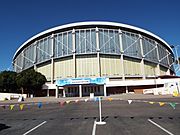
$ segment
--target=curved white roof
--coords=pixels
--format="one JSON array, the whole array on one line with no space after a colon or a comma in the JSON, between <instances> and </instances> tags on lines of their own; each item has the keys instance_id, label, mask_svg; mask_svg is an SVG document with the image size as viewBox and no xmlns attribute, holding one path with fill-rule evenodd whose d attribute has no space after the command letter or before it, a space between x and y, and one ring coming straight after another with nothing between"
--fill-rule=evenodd
<instances>
[{"instance_id":1,"label":"curved white roof","mask_svg":"<svg viewBox=\"0 0 180 135\"><path fill-rule=\"evenodd\" d=\"M86 22L80 22L67 24L55 27L44 31L32 37L22 44L15 53L13 57L13 61L14 60L17 54L26 44L39 37L40 36L44 35L45 34L50 33L57 30L66 28L71 27L81 26L92 25L99 25L114 26L126 28L142 32L143 33L147 34L159 40L163 43L173 52L171 47L169 46L167 42L166 42L162 39L156 35L148 31L141 28L140 28L133 26L125 24L113 22L101 21L88 21Z\"/></svg>"}]
</instances>

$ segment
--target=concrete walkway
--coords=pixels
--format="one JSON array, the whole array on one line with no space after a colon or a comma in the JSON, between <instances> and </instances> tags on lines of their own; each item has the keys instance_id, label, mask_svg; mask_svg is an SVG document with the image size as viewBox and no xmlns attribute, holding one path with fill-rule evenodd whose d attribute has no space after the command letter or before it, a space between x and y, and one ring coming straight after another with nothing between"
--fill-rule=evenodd
<instances>
[{"instance_id":1,"label":"concrete walkway","mask_svg":"<svg viewBox=\"0 0 180 135\"><path fill-rule=\"evenodd\" d=\"M5 104L12 104L25 103L29 103L46 102L58 102L71 100L75 101L76 100L80 100L89 99L89 97L81 97L83 98L75 97L70 97L62 98L64 97L59 98L51 97L36 97L32 98L28 98L21 102L18 102L18 99L2 101L0 101L0 105ZM171 95L151 95L135 94L131 94L127 93L129 94L124 94L112 95L105 97L102 98L105 100L109 98L119 99L124 100L133 99L131 100L140 99L165 99L169 98L167 99L175 98ZM180 96L177 97L175 97L180 99Z\"/></svg>"}]
</instances>

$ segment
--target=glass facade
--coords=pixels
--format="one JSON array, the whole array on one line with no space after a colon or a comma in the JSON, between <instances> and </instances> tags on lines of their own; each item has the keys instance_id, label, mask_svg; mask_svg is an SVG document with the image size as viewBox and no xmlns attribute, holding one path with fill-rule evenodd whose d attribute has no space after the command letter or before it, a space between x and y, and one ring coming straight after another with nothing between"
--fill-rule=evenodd
<instances>
[{"instance_id":1,"label":"glass facade","mask_svg":"<svg viewBox=\"0 0 180 135\"><path fill-rule=\"evenodd\" d=\"M120 48L119 39L119 35L118 30L106 29L100 29L99 32L99 40L100 48L100 52L106 54L120 54Z\"/></svg>"},{"instance_id":2,"label":"glass facade","mask_svg":"<svg viewBox=\"0 0 180 135\"><path fill-rule=\"evenodd\" d=\"M75 35L76 46L75 49L77 54L81 54L94 53L96 52L96 36L95 29L83 29L81 30L76 30Z\"/></svg>"},{"instance_id":3,"label":"glass facade","mask_svg":"<svg viewBox=\"0 0 180 135\"><path fill-rule=\"evenodd\" d=\"M167 67L168 67L168 57L170 53L171 52L166 51L168 50L163 46L164 45L158 44L158 48L159 58L159 62L163 65Z\"/></svg>"},{"instance_id":4,"label":"glass facade","mask_svg":"<svg viewBox=\"0 0 180 135\"><path fill-rule=\"evenodd\" d=\"M49 36L47 37L37 41L36 47L36 51L35 51L37 55L36 58L36 62L38 63L46 61L50 59L52 54L52 50L51 37Z\"/></svg>"},{"instance_id":5,"label":"glass facade","mask_svg":"<svg viewBox=\"0 0 180 135\"><path fill-rule=\"evenodd\" d=\"M23 59L24 57L24 62L23 66L25 66L22 68L26 69L32 66L33 65L35 60L34 59L34 54L35 56L34 48L37 47L33 44L32 44L29 46L25 49L24 48L24 52Z\"/></svg>"},{"instance_id":6,"label":"glass facade","mask_svg":"<svg viewBox=\"0 0 180 135\"><path fill-rule=\"evenodd\" d=\"M159 62L158 61L157 46L155 41L150 39L143 36L143 41L142 39L143 45L143 51L144 57L147 61L148 60L155 62Z\"/></svg>"},{"instance_id":7,"label":"glass facade","mask_svg":"<svg viewBox=\"0 0 180 135\"><path fill-rule=\"evenodd\" d=\"M122 50L124 51L124 55L135 57L139 58L143 57L141 55L140 38L139 35L134 33L123 31L122 38L122 44L123 48Z\"/></svg>"},{"instance_id":8,"label":"glass facade","mask_svg":"<svg viewBox=\"0 0 180 135\"><path fill-rule=\"evenodd\" d=\"M144 64L145 71L143 72L147 75L153 75L155 68L158 63L163 71L159 73L165 74L165 69L169 69L173 71L173 54L161 43L158 40L152 39L141 34L124 30L114 29L100 28L92 27L94 28L75 29L59 32L54 33L40 39L35 40L34 42L30 44L19 53L14 60L14 68L17 73L23 70L40 64L51 60L51 58L59 60L54 69L55 76L55 78L62 78L79 76L80 77L104 76L118 76L127 75L138 76L142 75L141 61L143 57L146 62ZM66 63L64 57L69 57L67 62L69 66L65 68L63 68L63 72L60 71L63 66L62 63ZM44 75L47 72L48 77L50 77L51 72L47 71L41 67L38 71L43 71ZM121 60L121 53L124 57L123 62ZM72 57L75 53L76 61L73 61L74 57ZM48 70L51 70L51 66L48 66ZM122 64L124 65L124 69L122 69ZM99 67L98 64L98 56L99 58ZM99 73L99 68L101 70L99 75L98 71ZM96 55L99 51L99 56ZM74 62L77 67L74 67ZM74 74L74 70L76 70Z\"/></svg>"},{"instance_id":9,"label":"glass facade","mask_svg":"<svg viewBox=\"0 0 180 135\"><path fill-rule=\"evenodd\" d=\"M54 45L55 43L54 50L54 57L56 58L64 56L71 55L73 50L72 49L72 31L66 31L68 32L64 32L56 34L54 38L54 43L55 41Z\"/></svg>"},{"instance_id":10,"label":"glass facade","mask_svg":"<svg viewBox=\"0 0 180 135\"><path fill-rule=\"evenodd\" d=\"M21 72L23 69L23 60L22 53L20 53L16 58L14 62L15 64L14 68L16 72Z\"/></svg>"}]
</instances>

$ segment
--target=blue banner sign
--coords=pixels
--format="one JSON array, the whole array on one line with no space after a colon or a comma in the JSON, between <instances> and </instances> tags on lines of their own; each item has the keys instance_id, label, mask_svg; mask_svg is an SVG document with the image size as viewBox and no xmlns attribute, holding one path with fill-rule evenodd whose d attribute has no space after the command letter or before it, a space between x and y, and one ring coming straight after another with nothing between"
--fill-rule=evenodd
<instances>
[{"instance_id":1,"label":"blue banner sign","mask_svg":"<svg viewBox=\"0 0 180 135\"><path fill-rule=\"evenodd\" d=\"M105 84L106 80L106 78L100 77L98 78L73 78L58 80L56 80L56 85L59 86L72 85L87 84L94 84L101 85Z\"/></svg>"}]
</instances>

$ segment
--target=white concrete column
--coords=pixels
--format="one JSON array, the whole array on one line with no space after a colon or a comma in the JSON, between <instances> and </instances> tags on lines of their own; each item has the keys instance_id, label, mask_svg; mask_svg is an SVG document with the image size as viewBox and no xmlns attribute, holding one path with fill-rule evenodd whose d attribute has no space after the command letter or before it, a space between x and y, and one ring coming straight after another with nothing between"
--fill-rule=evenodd
<instances>
[{"instance_id":1,"label":"white concrete column","mask_svg":"<svg viewBox=\"0 0 180 135\"><path fill-rule=\"evenodd\" d=\"M96 41L97 49L96 47L97 55L97 59L98 73L99 78L101 75L101 69L100 65L101 67L100 62L100 54L99 41L99 31L97 27L96 28Z\"/></svg>"},{"instance_id":2,"label":"white concrete column","mask_svg":"<svg viewBox=\"0 0 180 135\"><path fill-rule=\"evenodd\" d=\"M166 75L170 75L170 69L168 69L166 73Z\"/></svg>"},{"instance_id":3,"label":"white concrete column","mask_svg":"<svg viewBox=\"0 0 180 135\"><path fill-rule=\"evenodd\" d=\"M166 73L166 75L170 75L170 66L171 64L169 60L169 53L167 49L166 50L167 54L167 58L168 66L169 67Z\"/></svg>"},{"instance_id":4,"label":"white concrete column","mask_svg":"<svg viewBox=\"0 0 180 135\"><path fill-rule=\"evenodd\" d=\"M59 89L57 85L56 87L56 93L55 91L56 95L55 95L57 99L59 94Z\"/></svg>"},{"instance_id":5,"label":"white concrete column","mask_svg":"<svg viewBox=\"0 0 180 135\"><path fill-rule=\"evenodd\" d=\"M167 60L168 66L171 64L169 60L169 56L170 54L168 50L166 48L166 54L167 52L166 56L167 54Z\"/></svg>"},{"instance_id":6,"label":"white concrete column","mask_svg":"<svg viewBox=\"0 0 180 135\"><path fill-rule=\"evenodd\" d=\"M65 87L63 90L63 97L66 97L65 91Z\"/></svg>"},{"instance_id":7,"label":"white concrete column","mask_svg":"<svg viewBox=\"0 0 180 135\"><path fill-rule=\"evenodd\" d=\"M121 63L122 75L122 80L126 80L125 79L124 66L124 57L122 53L121 55Z\"/></svg>"},{"instance_id":8,"label":"white concrete column","mask_svg":"<svg viewBox=\"0 0 180 135\"><path fill-rule=\"evenodd\" d=\"M122 33L123 34L121 30L119 29L118 33L119 31L119 39L120 51L122 54L124 52L123 49L122 37Z\"/></svg>"},{"instance_id":9,"label":"white concrete column","mask_svg":"<svg viewBox=\"0 0 180 135\"><path fill-rule=\"evenodd\" d=\"M126 83L126 93L129 93L128 88Z\"/></svg>"},{"instance_id":10,"label":"white concrete column","mask_svg":"<svg viewBox=\"0 0 180 135\"><path fill-rule=\"evenodd\" d=\"M145 79L145 75L144 64L144 59L143 57L140 63L141 69L141 74L143 75L143 79Z\"/></svg>"},{"instance_id":11,"label":"white concrete column","mask_svg":"<svg viewBox=\"0 0 180 135\"><path fill-rule=\"evenodd\" d=\"M122 80L125 80L124 67L124 61L123 63L124 59L123 55L124 53L123 49L122 36L122 32L119 28L119 41L120 47L121 59L120 57L121 64L121 68L122 72L121 70L122 74Z\"/></svg>"},{"instance_id":12,"label":"white concrete column","mask_svg":"<svg viewBox=\"0 0 180 135\"><path fill-rule=\"evenodd\" d=\"M35 63L34 64L34 70L37 71L37 67Z\"/></svg>"},{"instance_id":13,"label":"white concrete column","mask_svg":"<svg viewBox=\"0 0 180 135\"><path fill-rule=\"evenodd\" d=\"M47 89L47 97L49 97L49 89Z\"/></svg>"},{"instance_id":14,"label":"white concrete column","mask_svg":"<svg viewBox=\"0 0 180 135\"><path fill-rule=\"evenodd\" d=\"M74 74L74 78L76 78L76 48L75 44L76 46L75 39L75 29L73 29L72 32L72 43L73 51L72 49L73 57L73 68Z\"/></svg>"},{"instance_id":15,"label":"white concrete column","mask_svg":"<svg viewBox=\"0 0 180 135\"><path fill-rule=\"evenodd\" d=\"M52 34L51 37L51 50L52 48L51 52L52 50L51 55L51 84L53 84L54 78L54 34Z\"/></svg>"},{"instance_id":16,"label":"white concrete column","mask_svg":"<svg viewBox=\"0 0 180 135\"><path fill-rule=\"evenodd\" d=\"M160 66L161 65L157 64L156 71L156 75L158 75L159 77L160 73Z\"/></svg>"},{"instance_id":17,"label":"white concrete column","mask_svg":"<svg viewBox=\"0 0 180 135\"><path fill-rule=\"evenodd\" d=\"M53 84L54 78L54 60L55 59L51 58L51 84Z\"/></svg>"},{"instance_id":18,"label":"white concrete column","mask_svg":"<svg viewBox=\"0 0 180 135\"><path fill-rule=\"evenodd\" d=\"M79 97L82 97L82 85L79 85Z\"/></svg>"},{"instance_id":19,"label":"white concrete column","mask_svg":"<svg viewBox=\"0 0 180 135\"><path fill-rule=\"evenodd\" d=\"M143 51L143 46L142 37L139 33L140 41L140 46L142 59L140 63L141 65L140 64L141 68L141 74L143 75L143 79L145 79L145 75L144 62L144 56L145 58Z\"/></svg>"},{"instance_id":20,"label":"white concrete column","mask_svg":"<svg viewBox=\"0 0 180 135\"><path fill-rule=\"evenodd\" d=\"M37 59L37 41L35 41L34 44L34 59L33 57L34 70L37 71L37 65L36 67Z\"/></svg>"},{"instance_id":21,"label":"white concrete column","mask_svg":"<svg viewBox=\"0 0 180 135\"><path fill-rule=\"evenodd\" d=\"M21 59L21 64L22 70L21 71L24 69L25 65L25 60L24 53L24 49L21 53L22 61Z\"/></svg>"},{"instance_id":22,"label":"white concrete column","mask_svg":"<svg viewBox=\"0 0 180 135\"><path fill-rule=\"evenodd\" d=\"M160 64L159 54L158 47L158 43L156 41L156 49L158 62L157 66L156 75L160 75L160 67L159 62Z\"/></svg>"},{"instance_id":23,"label":"white concrete column","mask_svg":"<svg viewBox=\"0 0 180 135\"><path fill-rule=\"evenodd\" d=\"M104 83L104 96L106 97L107 96L106 85Z\"/></svg>"}]
</instances>

